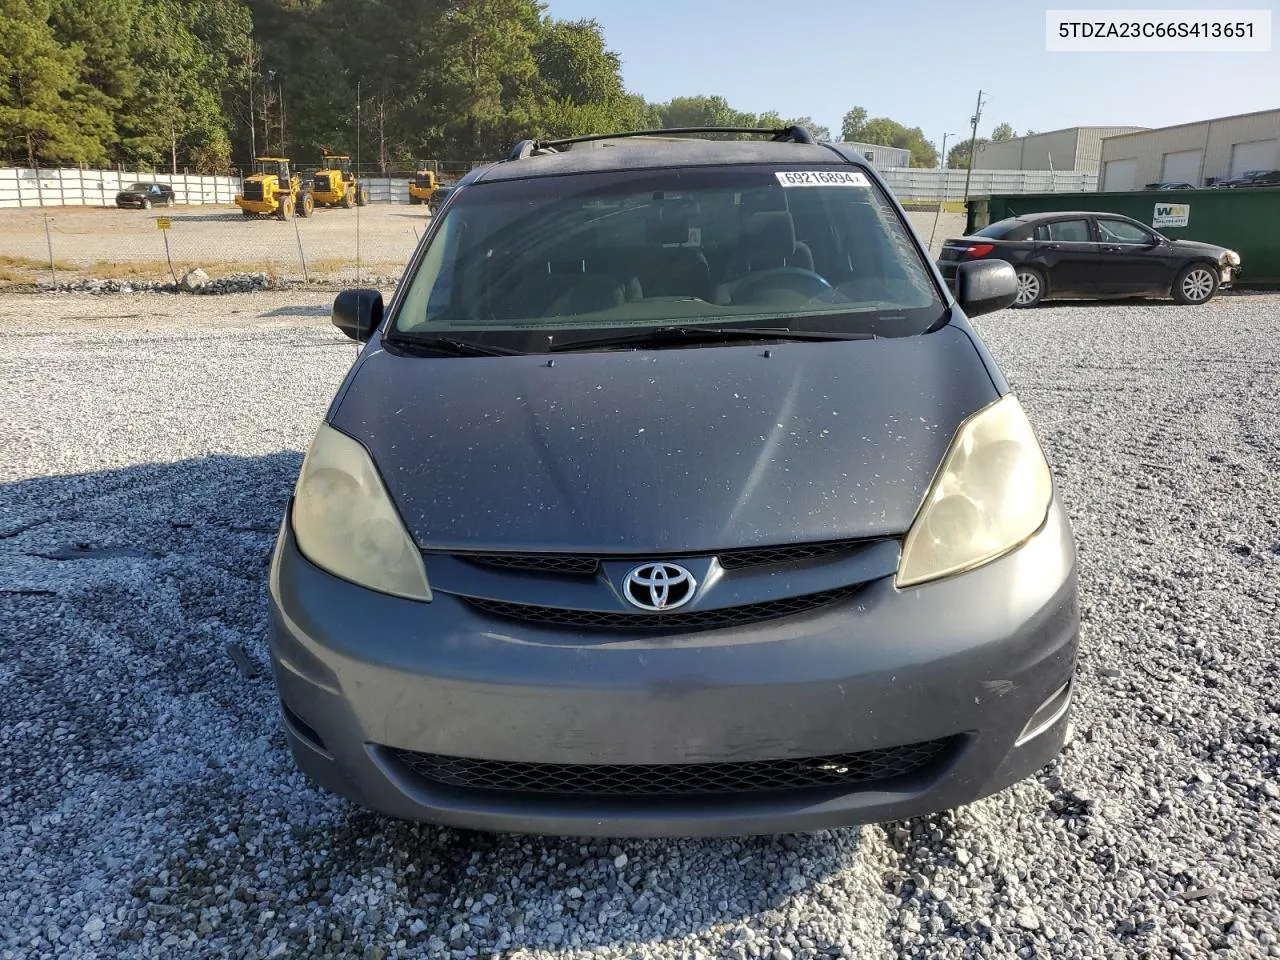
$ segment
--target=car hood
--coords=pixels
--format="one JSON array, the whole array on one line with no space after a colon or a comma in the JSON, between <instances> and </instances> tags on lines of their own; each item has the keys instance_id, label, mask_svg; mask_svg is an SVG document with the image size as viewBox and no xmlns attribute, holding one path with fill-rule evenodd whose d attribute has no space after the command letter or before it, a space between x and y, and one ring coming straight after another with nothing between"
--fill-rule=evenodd
<instances>
[{"instance_id":1,"label":"car hood","mask_svg":"<svg viewBox=\"0 0 1280 960\"><path fill-rule=\"evenodd\" d=\"M331 414L331 424L367 446L413 538L423 547L599 553L687 553L782 543L901 535L907 531L959 423L999 395L967 332L948 325L933 334L896 339L577 353L488 358L422 358L371 349Z\"/></svg>"},{"instance_id":2,"label":"car hood","mask_svg":"<svg viewBox=\"0 0 1280 960\"><path fill-rule=\"evenodd\" d=\"M1177 239L1170 241L1173 247L1178 250L1201 253L1215 257L1220 256L1227 248L1217 245L1199 241Z\"/></svg>"}]
</instances>

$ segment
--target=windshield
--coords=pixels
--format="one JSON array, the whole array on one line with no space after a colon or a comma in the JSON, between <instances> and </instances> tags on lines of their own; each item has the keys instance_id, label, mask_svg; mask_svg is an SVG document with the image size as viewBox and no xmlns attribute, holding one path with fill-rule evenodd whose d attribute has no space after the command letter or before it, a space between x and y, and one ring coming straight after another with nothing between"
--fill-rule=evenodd
<instances>
[{"instance_id":1,"label":"windshield","mask_svg":"<svg viewBox=\"0 0 1280 960\"><path fill-rule=\"evenodd\" d=\"M126 190L132 192L145 192L151 189L151 185L146 183L136 182L127 187Z\"/></svg>"},{"instance_id":2,"label":"windshield","mask_svg":"<svg viewBox=\"0 0 1280 960\"><path fill-rule=\"evenodd\" d=\"M797 167L753 165L598 173L479 183L462 189L448 207L414 273L394 322L394 333L453 337L528 350L546 349L556 340L593 329L595 336L677 324L767 321L770 328L900 336L924 332L945 309L926 267L888 199L855 166L834 164Z\"/></svg>"}]
</instances>

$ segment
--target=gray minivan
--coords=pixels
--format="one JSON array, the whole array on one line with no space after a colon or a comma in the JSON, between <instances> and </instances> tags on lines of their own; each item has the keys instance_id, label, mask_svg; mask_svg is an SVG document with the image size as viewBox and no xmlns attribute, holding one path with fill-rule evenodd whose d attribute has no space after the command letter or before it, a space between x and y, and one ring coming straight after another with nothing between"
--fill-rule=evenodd
<instances>
[{"instance_id":1,"label":"gray minivan","mask_svg":"<svg viewBox=\"0 0 1280 960\"><path fill-rule=\"evenodd\" d=\"M271 656L288 739L299 766L318 784L385 814L470 828L576 835L711 835L807 830L913 816L974 801L1034 772L1057 754L1067 734L1079 624L1074 539L1039 442L1024 412L966 317L1007 307L1017 294L1011 266L994 260L962 264L951 295L885 184L859 154L791 128L707 140L699 130L519 143L507 160L470 172L444 202L388 306L376 290L345 291L334 301L333 323L364 346L321 423L283 520L271 567Z\"/></svg>"}]
</instances>

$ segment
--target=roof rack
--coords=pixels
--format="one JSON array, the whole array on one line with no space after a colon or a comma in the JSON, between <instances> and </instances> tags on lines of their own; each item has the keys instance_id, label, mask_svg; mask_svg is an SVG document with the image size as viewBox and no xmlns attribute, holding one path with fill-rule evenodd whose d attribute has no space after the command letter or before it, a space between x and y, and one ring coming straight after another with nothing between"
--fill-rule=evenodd
<instances>
[{"instance_id":1,"label":"roof rack","mask_svg":"<svg viewBox=\"0 0 1280 960\"><path fill-rule=\"evenodd\" d=\"M769 137L773 142L788 142L811 144L815 142L812 136L806 128L794 125L781 128L732 127L726 126L685 127L618 132L548 140L528 139L518 142L508 156L508 160L519 160L532 156L559 152L557 148L578 143L635 137L714 133L752 134Z\"/></svg>"}]
</instances>

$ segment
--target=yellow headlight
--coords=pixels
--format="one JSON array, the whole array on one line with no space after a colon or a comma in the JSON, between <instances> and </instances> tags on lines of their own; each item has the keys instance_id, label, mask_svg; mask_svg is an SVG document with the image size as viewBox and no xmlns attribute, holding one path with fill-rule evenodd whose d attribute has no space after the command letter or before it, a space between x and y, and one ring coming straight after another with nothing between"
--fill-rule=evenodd
<instances>
[{"instance_id":1,"label":"yellow headlight","mask_svg":"<svg viewBox=\"0 0 1280 960\"><path fill-rule=\"evenodd\" d=\"M1026 540L1043 525L1052 499L1052 478L1036 436L1015 396L1009 394L970 417L958 430L904 544L896 582L899 587L910 586L975 568L1002 555Z\"/></svg>"},{"instance_id":2,"label":"yellow headlight","mask_svg":"<svg viewBox=\"0 0 1280 960\"><path fill-rule=\"evenodd\" d=\"M316 565L341 578L383 593L430 602L431 596L422 555L405 528L365 448L355 440L322 423L304 461L296 489L292 518L294 532L300 551Z\"/></svg>"}]
</instances>

